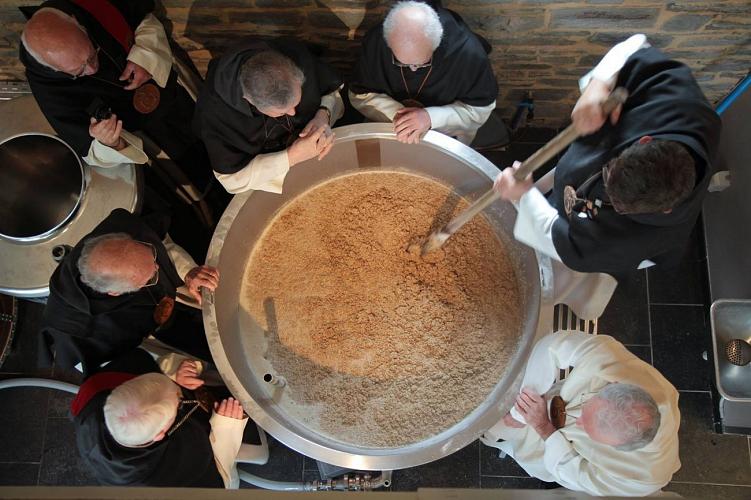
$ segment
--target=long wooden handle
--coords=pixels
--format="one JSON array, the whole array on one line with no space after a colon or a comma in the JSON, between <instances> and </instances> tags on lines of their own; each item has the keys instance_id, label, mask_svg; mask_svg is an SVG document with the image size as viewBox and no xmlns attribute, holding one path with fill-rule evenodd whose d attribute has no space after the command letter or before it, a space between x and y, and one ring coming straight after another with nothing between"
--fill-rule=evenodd
<instances>
[{"instance_id":1,"label":"long wooden handle","mask_svg":"<svg viewBox=\"0 0 751 500\"><path fill-rule=\"evenodd\" d=\"M525 179L579 137L578 133L572 124L565 129L522 163L514 174L515 179L520 181ZM463 212L448 223L444 228L442 232L450 236L485 208L500 198L500 194L491 188L474 202ZM619 87L613 91L602 105L603 112L608 115L619 105L624 103L628 95L626 89Z\"/></svg>"},{"instance_id":2,"label":"long wooden handle","mask_svg":"<svg viewBox=\"0 0 751 500\"><path fill-rule=\"evenodd\" d=\"M514 174L515 179L519 181L523 180L539 168L579 137L572 123L565 129L541 148L524 161ZM626 88L620 87L613 91L605 101L601 105L603 113L607 116L619 105L624 103L628 95Z\"/></svg>"}]
</instances>

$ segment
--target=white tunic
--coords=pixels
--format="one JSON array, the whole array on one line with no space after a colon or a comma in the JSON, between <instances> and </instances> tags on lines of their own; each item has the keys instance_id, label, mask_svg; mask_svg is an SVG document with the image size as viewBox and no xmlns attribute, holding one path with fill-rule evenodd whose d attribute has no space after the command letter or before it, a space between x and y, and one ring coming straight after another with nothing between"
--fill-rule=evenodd
<instances>
[{"instance_id":1,"label":"white tunic","mask_svg":"<svg viewBox=\"0 0 751 500\"><path fill-rule=\"evenodd\" d=\"M549 482L556 482L569 489L595 495L630 496L645 496L656 492L668 483L680 466L678 450L678 431L680 420L677 391L658 371L632 354L620 343L610 336L585 334L580 332L559 332L545 337L538 342L528 362L522 386L531 388L550 397L559 392L566 404L567 414L578 418L582 404L607 384L616 382L637 385L649 393L657 403L661 417L660 427L653 441L643 448L633 451L620 451L610 446L593 441L582 428L576 425L574 418L568 418L564 427L550 435L545 442L529 425L519 429L507 427L501 421L485 434L484 441L489 442L505 439L497 446L514 458L530 475ZM556 373L570 366L574 367L567 378L554 386ZM518 420L525 421L514 409L511 414Z\"/></svg>"}]
</instances>

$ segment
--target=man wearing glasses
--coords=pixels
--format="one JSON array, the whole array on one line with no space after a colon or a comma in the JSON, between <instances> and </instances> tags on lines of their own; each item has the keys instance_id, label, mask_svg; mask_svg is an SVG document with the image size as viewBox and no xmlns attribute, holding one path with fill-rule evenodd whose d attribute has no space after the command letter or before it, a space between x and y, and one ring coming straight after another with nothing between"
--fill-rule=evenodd
<instances>
[{"instance_id":1,"label":"man wearing glasses","mask_svg":"<svg viewBox=\"0 0 751 500\"><path fill-rule=\"evenodd\" d=\"M496 180L495 187L504 199L520 202L515 229L516 238L564 264L569 268L584 273L607 273L617 277L638 268L674 262L681 256L698 215L713 172L712 163L717 151L721 122L701 91L687 66L671 59L648 44L645 35L638 34L615 46L592 71L580 80L582 94L572 113L572 122L583 137L573 143L557 164L551 193L547 198L528 180L516 182L513 177L514 167L505 169ZM630 93L626 103L607 117L601 112L600 104L615 87L623 87Z\"/></svg>"},{"instance_id":2,"label":"man wearing glasses","mask_svg":"<svg viewBox=\"0 0 751 500\"><path fill-rule=\"evenodd\" d=\"M211 179L203 164L196 160L206 159L206 153L190 128L194 104L189 94L178 82L177 72L173 70L172 53L162 24L152 13L155 3L151 0L50 0L41 5L24 27L20 55L33 95L51 126L88 164L101 167L111 167L124 163L145 164L148 160L142 139L133 133L143 131L173 160L196 187L202 190Z\"/></svg>"},{"instance_id":3,"label":"man wearing glasses","mask_svg":"<svg viewBox=\"0 0 751 500\"><path fill-rule=\"evenodd\" d=\"M547 482L556 482L566 488L598 496L649 496L667 484L680 467L678 451L678 431L680 420L677 391L657 370L631 353L611 336L586 334L581 332L557 332L544 337L536 344L528 361L520 392L512 409L504 418L485 433L482 440L485 444L499 449L513 458L532 476ZM559 371L573 367L564 380L556 382Z\"/></svg>"},{"instance_id":4,"label":"man wearing glasses","mask_svg":"<svg viewBox=\"0 0 751 500\"><path fill-rule=\"evenodd\" d=\"M70 369L81 363L80 369L86 374L97 371L100 365L137 346L149 335L204 360L211 360L200 311L186 302L201 302L201 287L213 292L219 281L218 270L208 266L198 266L186 252L172 241L167 233L168 218L155 215L140 217L118 208L74 247L54 272L50 281L50 294L43 314L41 333L51 361L54 350L56 365L64 369ZM181 296L183 288L188 296Z\"/></svg>"},{"instance_id":5,"label":"man wearing glasses","mask_svg":"<svg viewBox=\"0 0 751 500\"><path fill-rule=\"evenodd\" d=\"M393 122L398 141L416 144L426 132L431 129L450 135L467 144L471 143L478 129L486 122L495 106L498 90L496 80L486 52L477 36L472 33L460 17L451 11L416 1L404 1L396 4L390 11L382 24L369 31L363 39L361 53L350 84L349 99L353 106L369 120L380 122Z\"/></svg>"},{"instance_id":6,"label":"man wearing glasses","mask_svg":"<svg viewBox=\"0 0 751 500\"><path fill-rule=\"evenodd\" d=\"M344 107L340 94L341 80L333 70L314 56L303 43L290 40L263 40L251 38L239 43L210 62L205 84L197 102L194 129L206 144L214 174L228 192L234 194L253 189L281 194L285 177L292 167L312 158L322 159L330 150L335 136L330 128L342 116Z\"/></svg>"},{"instance_id":7,"label":"man wearing glasses","mask_svg":"<svg viewBox=\"0 0 751 500\"><path fill-rule=\"evenodd\" d=\"M230 397L212 404L212 397L203 397L205 393L226 392L220 387L205 388L202 376L203 366L201 362L173 354L155 360L146 351L137 348L115 360L83 383L71 406L79 452L101 484L113 486L196 487L238 488L239 480L234 464L248 419L238 401Z\"/></svg>"}]
</instances>

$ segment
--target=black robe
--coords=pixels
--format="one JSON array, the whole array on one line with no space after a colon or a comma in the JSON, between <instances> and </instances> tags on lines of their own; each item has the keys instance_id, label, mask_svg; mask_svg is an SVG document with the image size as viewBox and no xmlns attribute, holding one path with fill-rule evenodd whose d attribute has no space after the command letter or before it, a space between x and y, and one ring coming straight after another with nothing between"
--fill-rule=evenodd
<instances>
[{"instance_id":1,"label":"black robe","mask_svg":"<svg viewBox=\"0 0 751 500\"><path fill-rule=\"evenodd\" d=\"M416 99L426 106L440 106L452 104L456 100L472 106L487 106L497 99L498 88L491 64L481 42L458 15L446 9L435 7L444 30L442 41L433 54L431 73L418 97L417 92L430 69L423 68L413 72L408 67L403 70L393 64L392 53L384 39L382 23L371 29L363 38L360 56L349 85L354 94L383 93L400 102L409 98ZM402 72L410 90L405 89Z\"/></svg>"},{"instance_id":2,"label":"black robe","mask_svg":"<svg viewBox=\"0 0 751 500\"><path fill-rule=\"evenodd\" d=\"M256 155L280 151L287 148L316 113L321 105L321 97L334 91L342 84L341 80L331 68L314 57L303 43L290 40L262 40L251 38L241 42L210 62L204 86L198 98L193 126L196 134L202 138L208 151L213 171L225 174L235 173L243 169ZM290 58L302 71L305 77L300 104L296 107L294 116L289 117L289 126L285 117L271 118L261 113L243 98L239 77L242 66L248 59L259 52L272 49Z\"/></svg>"},{"instance_id":3,"label":"black robe","mask_svg":"<svg viewBox=\"0 0 751 500\"><path fill-rule=\"evenodd\" d=\"M50 294L43 314L41 332L45 349L40 350L50 361L54 344L56 365L67 370L82 362L84 374L95 372L100 364L138 346L146 336L155 332L157 338L205 360L211 359L203 330L199 311L177 303L168 322L160 328L154 317L155 307L163 297L175 298L177 288L183 283L162 242L168 228L168 218L155 215L141 218L121 209L116 209L85 238L78 243L59 265L50 279ZM157 252L157 263L160 267L157 285L143 288L136 292L113 296L96 292L81 282L77 264L86 238L111 233L129 234L133 239L153 245Z\"/></svg>"},{"instance_id":4,"label":"black robe","mask_svg":"<svg viewBox=\"0 0 751 500\"><path fill-rule=\"evenodd\" d=\"M554 245L563 262L572 269L583 272L603 272L616 275L636 269L643 260L648 259L658 264L670 264L680 256L698 216L712 173L712 162L717 152L721 122L701 91L686 65L669 59L655 47L638 51L630 57L619 74L616 85L624 87L630 92L618 122L614 127L608 122L596 133L575 141L558 163L550 203L558 210L560 217L554 224L552 232ZM565 215L563 192L567 184L577 188L625 149L647 135L659 139L679 142L691 153L696 164L697 176L696 186L690 196L668 214L621 215L605 204L592 219ZM587 199L608 201L600 175L588 190Z\"/></svg>"},{"instance_id":5,"label":"black robe","mask_svg":"<svg viewBox=\"0 0 751 500\"><path fill-rule=\"evenodd\" d=\"M194 106L191 98L178 83L175 71L171 72L166 88L160 88L160 102L158 108L150 114L139 113L133 106L134 91L122 89L126 83L118 80L127 63L127 53L122 45L88 12L67 0L51 0L40 5L57 9L74 16L86 30L94 45L100 47L99 59L99 69L96 74L74 79L69 75L55 71L38 63L21 45L19 57L26 68L26 75L33 94L41 110L56 133L82 157L87 155L92 139L89 133L90 115L87 111L96 99L101 99L123 123L123 128L131 132L142 130L151 138L175 161L184 169L190 170L189 177L200 186L206 182L199 173L192 172L196 167L183 165L201 150L196 148L197 140L190 127ZM154 10L154 0L109 0L122 14L130 28L134 31L148 13ZM208 178L206 165L203 177Z\"/></svg>"},{"instance_id":6,"label":"black robe","mask_svg":"<svg viewBox=\"0 0 751 500\"><path fill-rule=\"evenodd\" d=\"M79 413L73 417L79 453L89 466L100 483L104 485L117 486L190 487L225 487L217 468L209 438L209 414L199 408L171 435L147 447L141 448L130 448L118 444L111 435L104 422L103 407L111 390L103 390L92 397ZM151 356L143 350L136 349L106 366L106 372L127 373L138 375L155 372L160 373L158 366ZM177 421L184 414L178 411ZM191 399L189 392L185 397Z\"/></svg>"}]
</instances>

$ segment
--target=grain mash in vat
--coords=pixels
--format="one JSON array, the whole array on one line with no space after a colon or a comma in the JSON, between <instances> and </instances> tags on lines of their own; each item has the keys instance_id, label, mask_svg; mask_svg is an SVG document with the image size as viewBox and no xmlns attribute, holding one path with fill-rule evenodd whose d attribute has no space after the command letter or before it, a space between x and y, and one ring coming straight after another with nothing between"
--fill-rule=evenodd
<instances>
[{"instance_id":1,"label":"grain mash in vat","mask_svg":"<svg viewBox=\"0 0 751 500\"><path fill-rule=\"evenodd\" d=\"M518 281L504 246L483 217L476 217L437 251L421 259L418 246L435 229L468 205L447 187L431 179L403 172L380 171L345 175L319 185L294 199L277 214L255 247L246 268L241 304L266 331L266 357L277 376L287 379L280 397L285 410L321 433L342 442L371 447L398 447L421 441L452 426L481 404L502 376L522 334Z\"/></svg>"}]
</instances>

